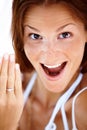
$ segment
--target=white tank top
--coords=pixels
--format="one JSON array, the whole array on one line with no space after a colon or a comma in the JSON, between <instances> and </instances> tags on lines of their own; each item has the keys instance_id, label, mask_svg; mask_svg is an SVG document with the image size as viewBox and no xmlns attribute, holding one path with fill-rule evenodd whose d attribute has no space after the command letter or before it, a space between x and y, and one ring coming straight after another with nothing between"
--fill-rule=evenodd
<instances>
[{"instance_id":1,"label":"white tank top","mask_svg":"<svg viewBox=\"0 0 87 130\"><path fill-rule=\"evenodd\" d=\"M54 122L55 118L59 111L60 109L61 111L63 121L64 129L65 130L69 130L68 123L64 107L65 105L65 104L75 90L82 79L83 75L80 73L76 80L71 86L58 100L56 104L50 119L44 130L56 130L57 128L56 124ZM36 81L37 73L34 73L29 83L28 84L24 93L24 104L25 104L31 92L34 85L35 79ZM87 87L84 88L77 93L74 97L72 103L72 126L73 126L72 130L78 130L76 126L75 117L75 106L74 108L75 104L75 101L79 94L80 94L87 89Z\"/></svg>"}]
</instances>

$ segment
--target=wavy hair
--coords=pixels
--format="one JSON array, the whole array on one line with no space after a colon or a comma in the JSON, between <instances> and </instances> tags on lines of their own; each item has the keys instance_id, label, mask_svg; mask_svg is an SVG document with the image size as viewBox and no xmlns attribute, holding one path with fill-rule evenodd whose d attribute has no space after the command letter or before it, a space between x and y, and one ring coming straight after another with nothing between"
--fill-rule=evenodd
<instances>
[{"instance_id":1,"label":"wavy hair","mask_svg":"<svg viewBox=\"0 0 87 130\"><path fill-rule=\"evenodd\" d=\"M28 59L27 58L24 51L23 47L24 43L23 44L24 30L23 25L24 21L24 17L27 11L28 10L32 7L31 6L35 5L39 5L48 6L52 4L56 4L61 3L65 4L69 9L70 7L70 11L73 11L74 15L82 21L86 30L87 30L87 0L13 0L12 11L12 24L11 28L12 36L13 45L16 57L16 63L17 61L20 65L21 71L24 72L30 72L34 69L32 65ZM85 47L83 59L81 65L81 70L83 73L87 72L87 44L86 42Z\"/></svg>"}]
</instances>

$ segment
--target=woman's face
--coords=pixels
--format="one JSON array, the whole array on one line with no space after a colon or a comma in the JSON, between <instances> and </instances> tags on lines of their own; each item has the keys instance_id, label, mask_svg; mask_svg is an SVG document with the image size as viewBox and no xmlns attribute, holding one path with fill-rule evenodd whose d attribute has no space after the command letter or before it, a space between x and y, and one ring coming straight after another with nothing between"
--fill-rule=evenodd
<instances>
[{"instance_id":1,"label":"woman's face","mask_svg":"<svg viewBox=\"0 0 87 130\"><path fill-rule=\"evenodd\" d=\"M86 39L86 32L84 28L84 25L75 17L70 12L64 5L59 4L57 5L53 5L48 7L38 6L32 7L26 14L24 21L24 49L27 57L34 67L38 74L40 79L44 86L44 87L53 92L61 92L66 89L66 88L70 83L71 85L71 80L74 78L81 63L83 56Z\"/></svg>"}]
</instances>

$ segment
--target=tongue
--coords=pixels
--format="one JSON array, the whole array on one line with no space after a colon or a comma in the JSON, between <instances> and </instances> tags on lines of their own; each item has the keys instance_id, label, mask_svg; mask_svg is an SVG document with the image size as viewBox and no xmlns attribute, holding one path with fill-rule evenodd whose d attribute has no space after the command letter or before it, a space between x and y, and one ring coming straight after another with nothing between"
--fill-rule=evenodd
<instances>
[{"instance_id":1,"label":"tongue","mask_svg":"<svg viewBox=\"0 0 87 130\"><path fill-rule=\"evenodd\" d=\"M56 76L62 71L65 66L66 63L64 62L61 66L54 68L47 68L47 67L43 65L43 68L46 74L50 76Z\"/></svg>"}]
</instances>

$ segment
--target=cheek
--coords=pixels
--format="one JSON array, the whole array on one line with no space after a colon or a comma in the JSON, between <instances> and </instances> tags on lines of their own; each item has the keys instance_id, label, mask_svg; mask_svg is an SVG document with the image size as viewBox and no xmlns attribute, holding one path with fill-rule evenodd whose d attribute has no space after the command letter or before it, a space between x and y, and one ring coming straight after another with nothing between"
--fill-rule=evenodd
<instances>
[{"instance_id":1,"label":"cheek","mask_svg":"<svg viewBox=\"0 0 87 130\"><path fill-rule=\"evenodd\" d=\"M69 47L71 48L67 50L69 51L67 51L70 59L71 61L71 67L72 69L70 70L74 70L75 69L76 70L81 64L83 58L85 45L84 43L78 42L76 44L76 42L72 45L74 46Z\"/></svg>"},{"instance_id":2,"label":"cheek","mask_svg":"<svg viewBox=\"0 0 87 130\"><path fill-rule=\"evenodd\" d=\"M40 53L38 50L33 47L30 46L26 44L24 46L24 50L27 57L31 63L34 62L38 61L39 57L39 53Z\"/></svg>"},{"instance_id":3,"label":"cheek","mask_svg":"<svg viewBox=\"0 0 87 130\"><path fill-rule=\"evenodd\" d=\"M76 57L81 58L79 57L83 57L84 50L85 46L85 41L82 41L79 39L80 40L76 39L73 41L71 42L73 43L68 44L68 45L66 49L66 50L68 54L69 55L75 58Z\"/></svg>"}]
</instances>

